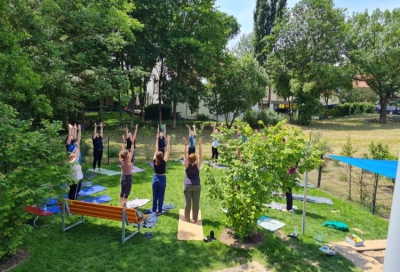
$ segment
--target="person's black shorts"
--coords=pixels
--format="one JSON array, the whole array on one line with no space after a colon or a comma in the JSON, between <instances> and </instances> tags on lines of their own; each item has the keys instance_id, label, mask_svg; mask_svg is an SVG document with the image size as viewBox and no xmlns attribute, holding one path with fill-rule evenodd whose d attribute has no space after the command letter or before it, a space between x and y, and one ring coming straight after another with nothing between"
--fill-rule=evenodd
<instances>
[{"instance_id":1,"label":"person's black shorts","mask_svg":"<svg viewBox=\"0 0 400 272\"><path fill-rule=\"evenodd\" d=\"M121 178L121 188L120 197L127 199L131 191L132 183L132 175L122 175Z\"/></svg>"}]
</instances>

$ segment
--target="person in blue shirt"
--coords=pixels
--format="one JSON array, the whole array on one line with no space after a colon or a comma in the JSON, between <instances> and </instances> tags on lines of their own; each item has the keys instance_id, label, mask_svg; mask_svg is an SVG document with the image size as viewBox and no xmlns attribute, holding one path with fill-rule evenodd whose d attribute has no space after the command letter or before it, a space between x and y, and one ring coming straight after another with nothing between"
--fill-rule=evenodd
<instances>
[{"instance_id":1,"label":"person in blue shirt","mask_svg":"<svg viewBox=\"0 0 400 272\"><path fill-rule=\"evenodd\" d=\"M74 133L73 137L68 146L68 152L71 153L75 150L76 147L80 148L81 134L81 127L79 124L78 126L74 125ZM79 149L78 156L78 164L81 165L82 161L82 155Z\"/></svg>"},{"instance_id":2,"label":"person in blue shirt","mask_svg":"<svg viewBox=\"0 0 400 272\"><path fill-rule=\"evenodd\" d=\"M194 123L193 127L193 131L191 130L189 125L186 125L186 126L189 130L189 141L188 154L190 157L190 154L195 153L196 149L196 127Z\"/></svg>"},{"instance_id":3,"label":"person in blue shirt","mask_svg":"<svg viewBox=\"0 0 400 272\"><path fill-rule=\"evenodd\" d=\"M103 152L103 124L101 121L99 125L100 129L100 134L97 133L97 125L95 122L94 127L94 131L92 139L93 147L93 171L95 171L96 167L96 163L98 166L98 171L101 172L101 163Z\"/></svg>"}]
</instances>

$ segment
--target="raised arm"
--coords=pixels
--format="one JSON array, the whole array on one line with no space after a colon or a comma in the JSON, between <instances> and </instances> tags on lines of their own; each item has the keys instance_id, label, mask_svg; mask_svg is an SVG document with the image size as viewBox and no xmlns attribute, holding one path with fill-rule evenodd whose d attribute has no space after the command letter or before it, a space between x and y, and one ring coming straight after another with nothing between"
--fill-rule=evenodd
<instances>
[{"instance_id":1,"label":"raised arm","mask_svg":"<svg viewBox=\"0 0 400 272\"><path fill-rule=\"evenodd\" d=\"M130 150L129 154L128 155L128 164L132 162L131 161L134 151L134 144L132 144ZM135 140L135 137L133 137L132 142Z\"/></svg>"},{"instance_id":2,"label":"raised arm","mask_svg":"<svg viewBox=\"0 0 400 272\"><path fill-rule=\"evenodd\" d=\"M101 121L100 123L100 135L103 139L103 129L104 125Z\"/></svg>"},{"instance_id":3,"label":"raised arm","mask_svg":"<svg viewBox=\"0 0 400 272\"><path fill-rule=\"evenodd\" d=\"M127 140L128 138L128 127L126 124L125 131L125 136Z\"/></svg>"},{"instance_id":4,"label":"raised arm","mask_svg":"<svg viewBox=\"0 0 400 272\"><path fill-rule=\"evenodd\" d=\"M188 128L189 132L189 136L190 138L191 130L189 125L188 125L185 126Z\"/></svg>"},{"instance_id":5,"label":"raised arm","mask_svg":"<svg viewBox=\"0 0 400 272\"><path fill-rule=\"evenodd\" d=\"M189 164L188 159L187 145L187 141L185 137L183 137L184 145L184 151L183 149L184 157L184 162L185 168L187 168Z\"/></svg>"},{"instance_id":6,"label":"raised arm","mask_svg":"<svg viewBox=\"0 0 400 272\"><path fill-rule=\"evenodd\" d=\"M198 160L197 166L199 170L200 170L202 163L202 138L200 138L198 142L199 147Z\"/></svg>"},{"instance_id":7,"label":"raised arm","mask_svg":"<svg viewBox=\"0 0 400 272\"><path fill-rule=\"evenodd\" d=\"M193 133L195 137L196 135L196 126L197 125L193 124Z\"/></svg>"},{"instance_id":8,"label":"raised arm","mask_svg":"<svg viewBox=\"0 0 400 272\"><path fill-rule=\"evenodd\" d=\"M71 141L73 138L73 126L70 124L68 124L68 136L66 142L67 145L70 145Z\"/></svg>"},{"instance_id":9,"label":"raised arm","mask_svg":"<svg viewBox=\"0 0 400 272\"><path fill-rule=\"evenodd\" d=\"M124 151L125 149L125 138L123 134L122 136L121 151Z\"/></svg>"},{"instance_id":10,"label":"raised arm","mask_svg":"<svg viewBox=\"0 0 400 272\"><path fill-rule=\"evenodd\" d=\"M77 143L76 141L78 147L79 145L80 147L81 137L81 126L79 123L77 130Z\"/></svg>"},{"instance_id":11,"label":"raised arm","mask_svg":"<svg viewBox=\"0 0 400 272\"><path fill-rule=\"evenodd\" d=\"M98 124L94 123L94 128L93 137L91 138L95 139L95 136L97 132L97 125Z\"/></svg>"},{"instance_id":12,"label":"raised arm","mask_svg":"<svg viewBox=\"0 0 400 272\"><path fill-rule=\"evenodd\" d=\"M169 158L171 148L170 147L170 136L169 134L166 138L167 144L167 149L165 153L164 160L165 161L167 162Z\"/></svg>"},{"instance_id":13,"label":"raised arm","mask_svg":"<svg viewBox=\"0 0 400 272\"><path fill-rule=\"evenodd\" d=\"M153 158L154 161L156 158L156 157L158 150L158 145L159 133L157 133L156 137L155 150Z\"/></svg>"},{"instance_id":14,"label":"raised arm","mask_svg":"<svg viewBox=\"0 0 400 272\"><path fill-rule=\"evenodd\" d=\"M74 124L73 128L73 132L72 136L73 134L73 139L76 139L77 137L77 126L78 125Z\"/></svg>"},{"instance_id":15,"label":"raised arm","mask_svg":"<svg viewBox=\"0 0 400 272\"><path fill-rule=\"evenodd\" d=\"M166 129L166 124L164 124L164 129L163 131L165 138L167 134Z\"/></svg>"},{"instance_id":16,"label":"raised arm","mask_svg":"<svg viewBox=\"0 0 400 272\"><path fill-rule=\"evenodd\" d=\"M135 131L133 137L135 139L136 139L138 127L138 125L137 123L135 127ZM135 140L131 141L134 142L134 141Z\"/></svg>"}]
</instances>

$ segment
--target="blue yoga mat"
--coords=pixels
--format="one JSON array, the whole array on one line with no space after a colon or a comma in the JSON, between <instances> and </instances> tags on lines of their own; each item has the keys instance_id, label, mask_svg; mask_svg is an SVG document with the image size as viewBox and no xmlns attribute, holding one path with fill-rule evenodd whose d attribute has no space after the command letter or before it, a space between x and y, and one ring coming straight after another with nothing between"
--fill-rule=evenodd
<instances>
[{"instance_id":1,"label":"blue yoga mat","mask_svg":"<svg viewBox=\"0 0 400 272\"><path fill-rule=\"evenodd\" d=\"M95 186L85 188L80 191L78 195L81 197L88 196L102 191L106 190L106 188L100 185L93 185Z\"/></svg>"},{"instance_id":2,"label":"blue yoga mat","mask_svg":"<svg viewBox=\"0 0 400 272\"><path fill-rule=\"evenodd\" d=\"M57 205L58 203L58 202L57 198L47 198L45 204L48 206Z\"/></svg>"},{"instance_id":3,"label":"blue yoga mat","mask_svg":"<svg viewBox=\"0 0 400 272\"><path fill-rule=\"evenodd\" d=\"M84 199L81 201L93 203L95 201L100 204L100 203L104 203L108 202L112 200L112 198L106 195L101 195L103 196L100 196Z\"/></svg>"}]
</instances>

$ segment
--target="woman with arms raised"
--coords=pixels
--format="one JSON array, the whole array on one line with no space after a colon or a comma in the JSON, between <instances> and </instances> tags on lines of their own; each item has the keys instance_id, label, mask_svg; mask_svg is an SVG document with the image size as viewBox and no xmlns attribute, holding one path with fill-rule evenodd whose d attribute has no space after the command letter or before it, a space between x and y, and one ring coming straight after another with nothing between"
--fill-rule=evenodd
<instances>
[{"instance_id":1,"label":"woman with arms raised","mask_svg":"<svg viewBox=\"0 0 400 272\"><path fill-rule=\"evenodd\" d=\"M192 210L193 221L197 222L198 218L201 187L200 182L200 170L202 162L202 139L200 138L198 142L199 146L199 154L197 164L196 162L197 158L195 153L188 155L187 148L187 142L185 138L183 138L184 142L184 154L185 174L184 183L183 187L185 199L185 209L184 213L186 221L190 222L190 211Z\"/></svg>"},{"instance_id":2,"label":"woman with arms raised","mask_svg":"<svg viewBox=\"0 0 400 272\"><path fill-rule=\"evenodd\" d=\"M158 215L162 213L162 207L163 205L166 186L166 163L168 160L170 152L170 136L167 136L166 141L166 145L165 156L164 152L159 150L159 138L160 136L157 132L155 148L155 152L153 158L154 169L155 173L153 177L152 183L153 199L152 211Z\"/></svg>"}]
</instances>

